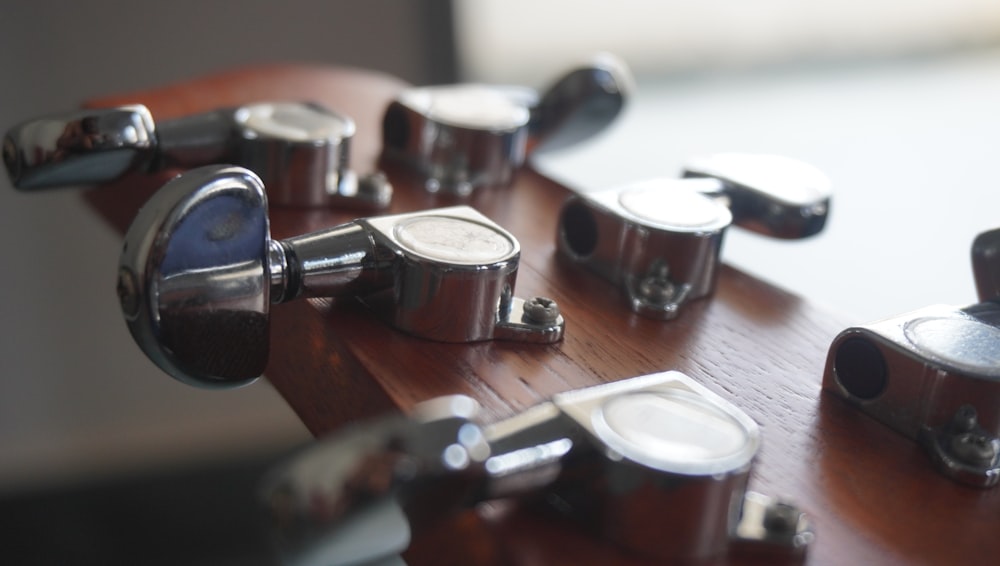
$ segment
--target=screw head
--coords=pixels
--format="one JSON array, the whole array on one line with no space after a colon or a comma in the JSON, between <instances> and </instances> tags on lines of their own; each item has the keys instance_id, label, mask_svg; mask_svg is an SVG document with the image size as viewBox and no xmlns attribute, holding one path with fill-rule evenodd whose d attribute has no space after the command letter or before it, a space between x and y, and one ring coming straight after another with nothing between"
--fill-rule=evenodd
<instances>
[{"instance_id":1,"label":"screw head","mask_svg":"<svg viewBox=\"0 0 1000 566\"><path fill-rule=\"evenodd\" d=\"M972 432L978 425L978 417L976 409L971 405L965 404L958 409L952 418L951 425L952 429L956 432Z\"/></svg>"},{"instance_id":2,"label":"screw head","mask_svg":"<svg viewBox=\"0 0 1000 566\"><path fill-rule=\"evenodd\" d=\"M676 293L676 286L667 279L656 277L647 277L640 281L638 288L639 294L648 301L658 304L665 304L672 301Z\"/></svg>"},{"instance_id":3,"label":"screw head","mask_svg":"<svg viewBox=\"0 0 1000 566\"><path fill-rule=\"evenodd\" d=\"M782 502L776 502L766 507L762 525L769 531L773 533L789 533L794 531L798 526L802 514L800 510L793 505Z\"/></svg>"},{"instance_id":4,"label":"screw head","mask_svg":"<svg viewBox=\"0 0 1000 566\"><path fill-rule=\"evenodd\" d=\"M950 448L954 456L958 459L966 463L974 465L983 466L992 464L997 455L997 447L992 438L975 432L968 432L956 435L951 439Z\"/></svg>"},{"instance_id":5,"label":"screw head","mask_svg":"<svg viewBox=\"0 0 1000 566\"><path fill-rule=\"evenodd\" d=\"M523 305L523 314L522 319L526 322L531 322L541 324L550 324L556 322L560 315L560 310L558 304L552 299L545 297L534 297L525 301Z\"/></svg>"}]
</instances>

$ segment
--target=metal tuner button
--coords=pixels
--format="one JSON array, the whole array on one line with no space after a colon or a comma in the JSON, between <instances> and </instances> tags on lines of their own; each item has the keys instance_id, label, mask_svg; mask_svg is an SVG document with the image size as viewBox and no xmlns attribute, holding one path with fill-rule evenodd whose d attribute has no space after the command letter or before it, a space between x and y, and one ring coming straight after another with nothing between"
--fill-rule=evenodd
<instances>
[{"instance_id":1,"label":"metal tuner button","mask_svg":"<svg viewBox=\"0 0 1000 566\"><path fill-rule=\"evenodd\" d=\"M283 553L293 563L337 564L374 559L406 549L412 533L432 520L488 500L538 495L603 538L635 554L660 561L685 562L764 551L802 559L814 536L805 513L794 505L745 489L760 442L759 428L745 413L680 372L668 371L563 393L514 417L487 426L481 423L474 400L460 396L437 398L418 406L412 417L391 416L337 432L274 470L263 484L263 500ZM359 545L364 539L382 544Z\"/></svg>"},{"instance_id":2,"label":"metal tuner button","mask_svg":"<svg viewBox=\"0 0 1000 566\"><path fill-rule=\"evenodd\" d=\"M509 185L529 153L540 146L555 148L574 144L601 131L619 115L632 89L631 75L624 63L610 56L600 56L584 67L573 69L558 79L542 96L528 88L477 84L462 84L413 88L402 92L386 111L383 122L383 149L387 157L401 161L417 171L428 191L468 195L479 187L497 187Z\"/></svg>"},{"instance_id":3,"label":"metal tuner button","mask_svg":"<svg viewBox=\"0 0 1000 566\"><path fill-rule=\"evenodd\" d=\"M188 168L217 163L234 163L251 169L266 182L272 204L295 206L337 206L374 210L389 205L393 188L379 172L360 178L349 168L350 144L356 128L352 120L313 103L285 102L263 102L155 123L147 107L138 104L111 108L88 109L30 120L12 128L4 139L3 158L14 187L26 191L59 186L97 184L113 180L128 172L148 172L171 168Z\"/></svg>"},{"instance_id":4,"label":"metal tuner button","mask_svg":"<svg viewBox=\"0 0 1000 566\"><path fill-rule=\"evenodd\" d=\"M566 262L583 267L620 287L632 311L646 316L668 320L678 317L684 305L713 293L725 229L732 223L763 235L787 239L809 237L822 229L829 209L830 183L819 171L798 161L771 155L726 154L697 160L685 170L686 178L650 180L612 189L577 194L569 198L560 212L556 240L558 253Z\"/></svg>"},{"instance_id":5,"label":"metal tuner button","mask_svg":"<svg viewBox=\"0 0 1000 566\"><path fill-rule=\"evenodd\" d=\"M525 301L512 295L520 256L519 242L503 228L466 206L362 219L322 231L277 241L270 238L264 185L252 171L234 166L205 166L180 175L161 188L140 211L126 235L120 263L118 287L123 314L137 343L156 364L175 378L197 385L228 386L251 381L262 373L267 362L269 306L301 297L356 296L391 326L418 337L447 342L469 342L495 339L547 343L561 340L565 323L554 301L542 298Z\"/></svg>"},{"instance_id":6,"label":"metal tuner button","mask_svg":"<svg viewBox=\"0 0 1000 566\"><path fill-rule=\"evenodd\" d=\"M1000 229L978 235L973 246L973 264L980 302L963 308L937 305L866 325L846 329L834 339L827 358L823 380L823 389L843 398L863 412L922 445L943 473L962 483L980 487L993 487L1000 481L1000 306L996 275L1000 270Z\"/></svg>"}]
</instances>

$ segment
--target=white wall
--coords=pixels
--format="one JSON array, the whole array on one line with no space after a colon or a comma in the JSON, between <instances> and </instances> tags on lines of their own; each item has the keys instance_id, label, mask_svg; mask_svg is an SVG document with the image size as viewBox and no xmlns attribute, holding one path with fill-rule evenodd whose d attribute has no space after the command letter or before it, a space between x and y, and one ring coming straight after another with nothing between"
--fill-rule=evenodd
<instances>
[{"instance_id":1,"label":"white wall","mask_svg":"<svg viewBox=\"0 0 1000 566\"><path fill-rule=\"evenodd\" d=\"M456 39L461 72L467 79L542 85L557 71L599 50L611 51L626 60L640 77L658 77L668 73L827 60L933 52L992 43L1000 39L1000 4L992 0L795 0L617 0L455 0Z\"/></svg>"}]
</instances>

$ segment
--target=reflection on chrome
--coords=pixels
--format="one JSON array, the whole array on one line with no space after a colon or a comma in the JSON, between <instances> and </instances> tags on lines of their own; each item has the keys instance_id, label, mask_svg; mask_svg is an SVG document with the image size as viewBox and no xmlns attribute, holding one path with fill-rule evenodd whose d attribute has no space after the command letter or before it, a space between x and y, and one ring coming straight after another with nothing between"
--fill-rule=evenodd
<instances>
[{"instance_id":1,"label":"reflection on chrome","mask_svg":"<svg viewBox=\"0 0 1000 566\"><path fill-rule=\"evenodd\" d=\"M356 129L354 121L313 103L287 102L264 102L231 108L155 123L147 107L138 105L75 111L29 120L10 129L4 141L4 160L13 186L26 191L60 186L96 184L112 181L129 172L145 173L173 168L187 169L217 163L234 163L252 170L266 182L272 204L300 206L339 206L372 211L389 205L393 188L379 172L359 178L349 167L350 145Z\"/></svg>"},{"instance_id":2,"label":"reflection on chrome","mask_svg":"<svg viewBox=\"0 0 1000 566\"><path fill-rule=\"evenodd\" d=\"M253 172L236 166L208 166L187 172L167 183L143 208L128 231L120 263L118 288L122 309L133 337L150 359L175 378L199 386L222 387L246 384L263 373L268 357L269 306L302 297L357 297L376 315L395 328L421 338L450 342L471 342L496 339L550 344L561 339L565 322L553 306L553 316L537 320L524 316L523 299L512 296L520 255L519 243L509 232L471 208L463 206L361 219L314 233L277 241L270 238L263 183Z\"/></svg>"},{"instance_id":3,"label":"reflection on chrome","mask_svg":"<svg viewBox=\"0 0 1000 566\"><path fill-rule=\"evenodd\" d=\"M159 297L161 316L175 309L196 307L215 308L223 306L239 310L254 310L264 313L266 294L263 289L262 264L253 260L240 263L212 268L193 269L165 276L157 283L155 291Z\"/></svg>"},{"instance_id":4,"label":"reflection on chrome","mask_svg":"<svg viewBox=\"0 0 1000 566\"><path fill-rule=\"evenodd\" d=\"M556 244L560 255L618 286L633 311L649 317L670 320L678 317L686 303L709 296L714 291L725 230L732 224L775 238L796 239L812 236L824 228L829 208L830 186L823 175L811 167L786 158L763 155L723 154L691 162L681 179L663 178L643 181L620 187L570 196L560 212Z\"/></svg>"},{"instance_id":5,"label":"reflection on chrome","mask_svg":"<svg viewBox=\"0 0 1000 566\"><path fill-rule=\"evenodd\" d=\"M431 192L444 192L466 196L479 187L500 187L510 184L516 172L523 164L529 152L539 148L556 149L577 143L602 131L619 115L633 88L631 74L623 62L604 53L585 65L567 72L542 94L525 87L466 84L412 88L400 94L387 110L383 119L383 149L388 158L400 160L424 176L424 187Z\"/></svg>"},{"instance_id":6,"label":"reflection on chrome","mask_svg":"<svg viewBox=\"0 0 1000 566\"><path fill-rule=\"evenodd\" d=\"M922 445L943 474L961 483L983 488L1000 485L1000 303L996 300L1000 278L1000 228L977 235L972 246L972 264L980 302L966 307L935 305L869 324L845 329L831 343L823 378L823 389L834 394L898 432Z\"/></svg>"},{"instance_id":7,"label":"reflection on chrome","mask_svg":"<svg viewBox=\"0 0 1000 566\"><path fill-rule=\"evenodd\" d=\"M434 520L487 500L542 494L560 510L599 531L608 540L642 556L662 560L702 560L761 546L801 559L813 535L801 510L744 489L757 444L757 426L741 411L679 372L663 372L570 392L489 427L481 427L474 411L455 411L454 397L432 400L414 410L413 418L393 416L354 426L321 441L274 470L263 483L262 498L284 557L292 564L310 564L320 555L331 564L344 564L345 554L359 559L357 540L387 540L366 547L365 561L404 551L411 536ZM642 445L644 453L622 454L594 431L591 418L617 399L667 396L673 403L657 407L664 412L643 434L675 438L686 435L691 442L708 442L719 420L747 428L738 434L740 458L730 460L728 468L693 460L681 474L651 464L671 457L658 452L659 441ZM622 529L626 525L654 517L675 526L670 529ZM668 423L674 410L683 411L684 430L674 430ZM371 526L374 512L382 514L378 529L392 524L391 532L378 532ZM780 527L767 518L780 510L787 519Z\"/></svg>"}]
</instances>

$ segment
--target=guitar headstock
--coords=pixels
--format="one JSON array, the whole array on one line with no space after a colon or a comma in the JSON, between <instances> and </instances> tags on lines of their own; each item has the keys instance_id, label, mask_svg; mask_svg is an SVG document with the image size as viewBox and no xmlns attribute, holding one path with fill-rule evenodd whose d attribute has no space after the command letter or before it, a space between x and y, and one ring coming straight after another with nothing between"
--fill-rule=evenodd
<instances>
[{"instance_id":1,"label":"guitar headstock","mask_svg":"<svg viewBox=\"0 0 1000 566\"><path fill-rule=\"evenodd\" d=\"M245 69L152 90L91 101L95 107L142 102L157 120L255 101L308 98L352 117L357 125L351 164L359 170L382 170L395 190L387 215L458 205L470 206L517 238L521 249L517 286L519 296L548 296L557 302L567 324L563 340L552 344L514 344L497 341L447 343L413 336L386 325L355 299L312 299L290 303L270 314L270 359L264 373L316 436L326 435L353 423L392 411L408 413L425 400L458 393L478 401L484 422L500 422L561 393L671 369L680 371L747 413L760 427L763 439L749 482L750 489L786 496L813 516L819 534L809 559L822 564L925 559L982 561L990 549L932 545L931 540L988 539L998 526L996 514L973 493L957 492L932 471L913 464L893 478L894 490L885 490L885 472L915 458L909 445L874 423L860 422L840 404L819 402L823 359L833 336L848 324L805 300L723 264L718 266L714 288L707 300L693 301L669 323L631 311L612 282L587 274L558 254L557 227L561 208L575 193L528 168L518 171L510 186L473 191L469 196L427 192L423 174L381 154L383 112L408 85L384 74L293 65ZM413 541L407 556L412 563L494 563L558 563L595 564L644 562L531 505L490 504L459 516ZM130 177L85 193L86 200L123 232L149 195L177 172L171 171L148 177ZM273 238L282 239L342 224L358 216L342 209L272 207L268 214ZM725 556L719 562L755 563L752 558ZM652 528L666 520L658 513L645 523ZM856 443L862 435L873 442Z\"/></svg>"}]
</instances>

